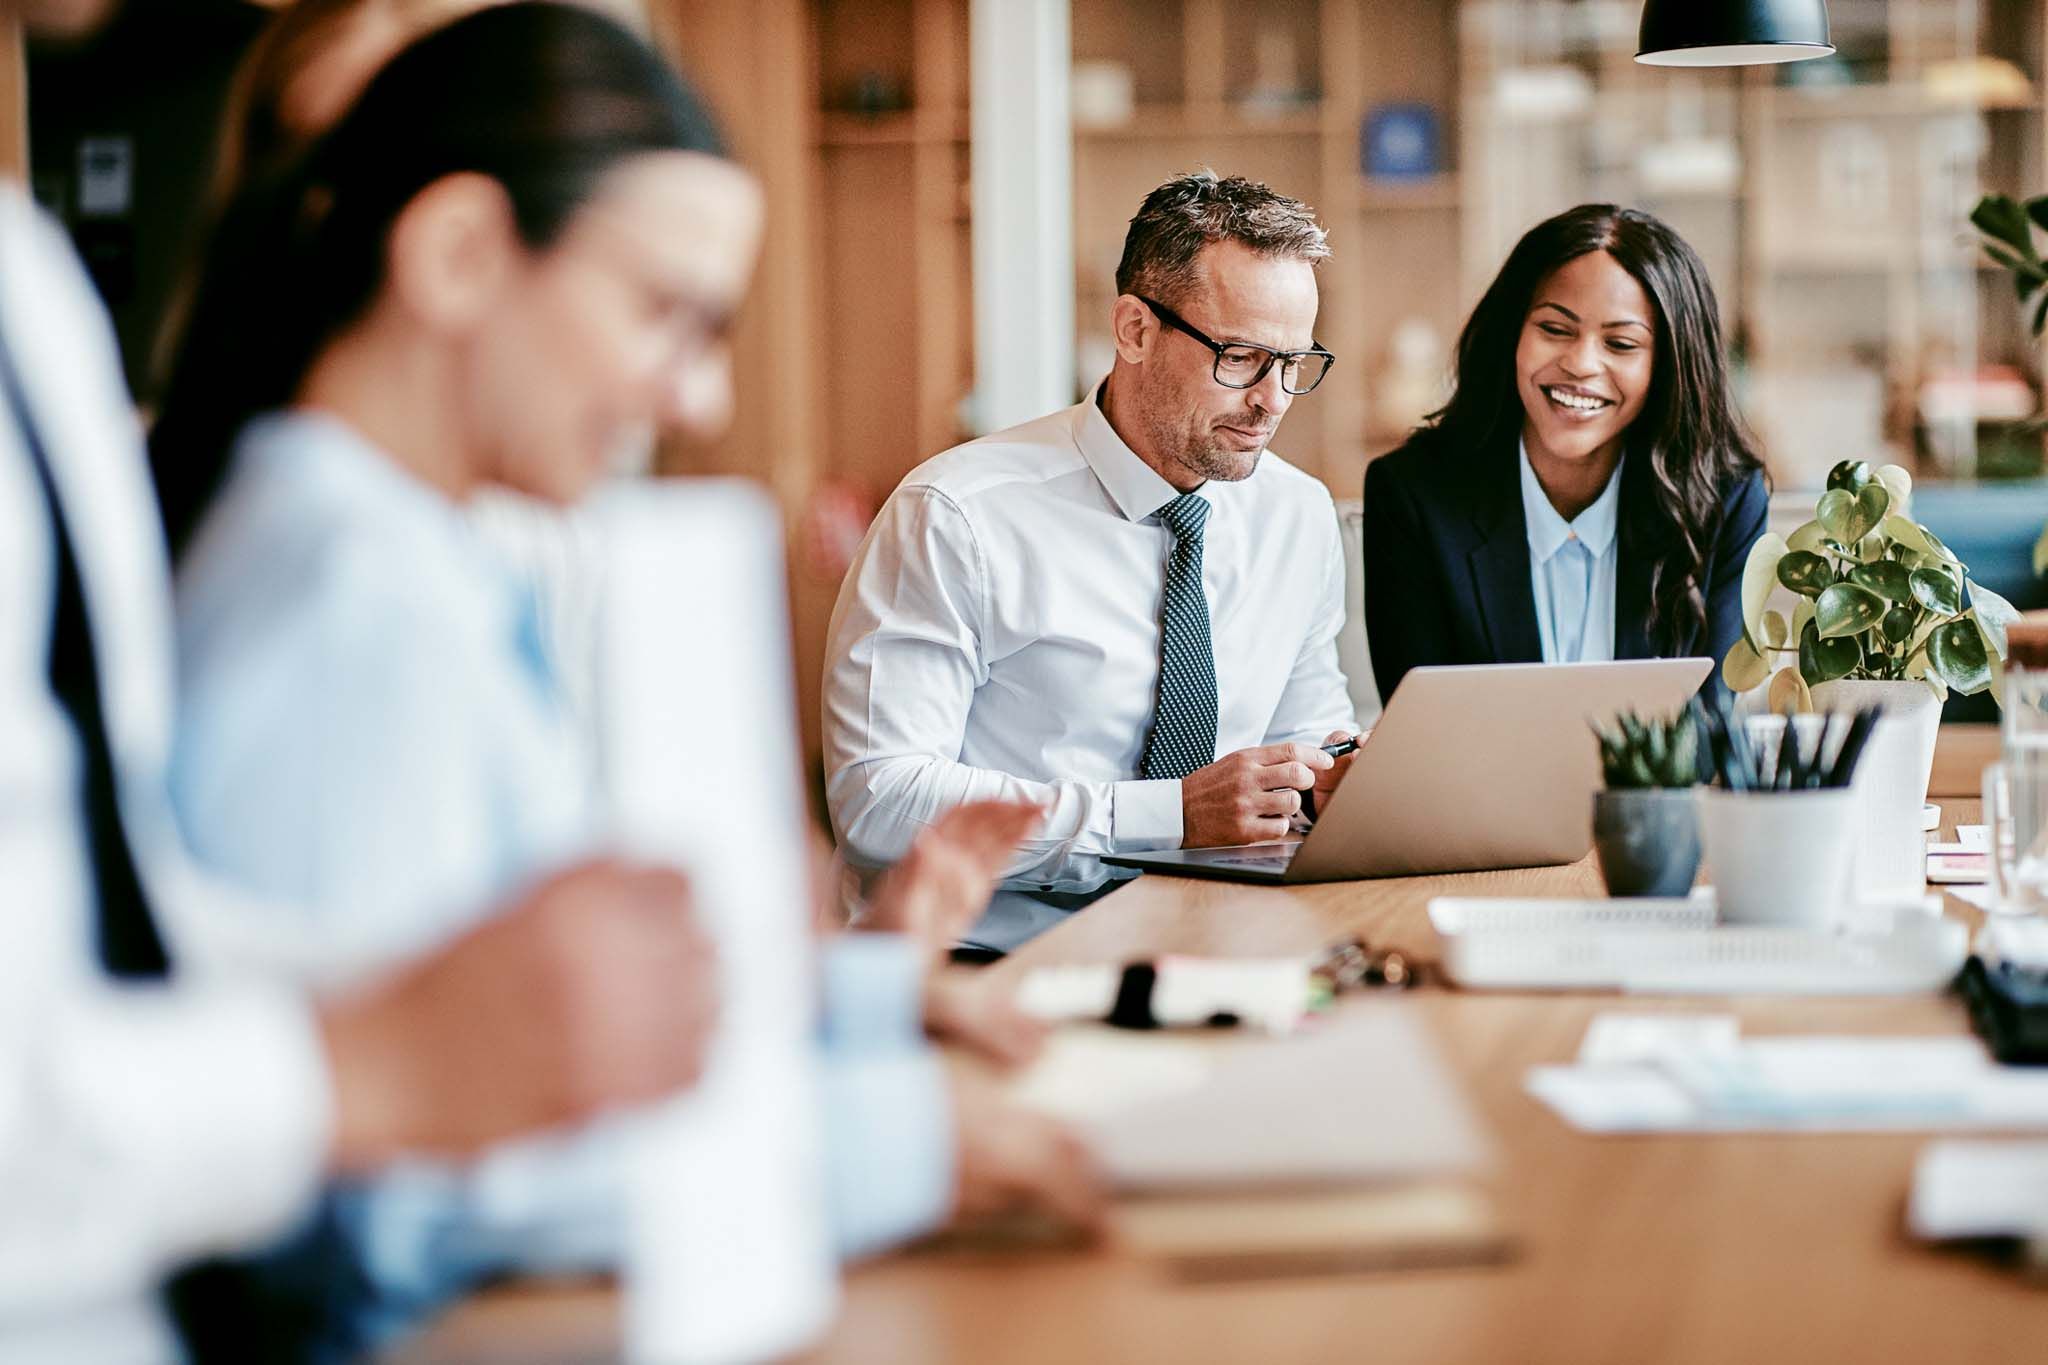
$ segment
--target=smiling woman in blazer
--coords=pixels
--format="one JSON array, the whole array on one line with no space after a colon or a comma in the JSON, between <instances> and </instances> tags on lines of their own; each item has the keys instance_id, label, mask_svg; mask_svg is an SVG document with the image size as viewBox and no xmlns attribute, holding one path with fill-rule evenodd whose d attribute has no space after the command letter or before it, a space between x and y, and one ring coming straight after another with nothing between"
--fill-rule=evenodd
<instances>
[{"instance_id":1,"label":"smiling woman in blazer","mask_svg":"<svg viewBox=\"0 0 2048 1365\"><path fill-rule=\"evenodd\" d=\"M1692 655L1720 658L1741 633L1740 579L1749 548L1765 529L1767 485L1730 395L1718 306L1705 268L1689 246L1653 215L1607 205L1585 205L1538 224L1519 242L1471 316L1458 343L1454 395L1402 448L1369 464L1364 489L1365 598L1372 663L1383 700L1415 665L1585 661Z\"/></svg>"}]
</instances>

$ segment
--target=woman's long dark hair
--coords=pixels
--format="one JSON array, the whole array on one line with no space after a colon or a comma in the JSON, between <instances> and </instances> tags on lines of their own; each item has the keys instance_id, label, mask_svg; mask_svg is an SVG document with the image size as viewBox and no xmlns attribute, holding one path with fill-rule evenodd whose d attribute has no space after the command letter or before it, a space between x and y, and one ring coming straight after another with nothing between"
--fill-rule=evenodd
<instances>
[{"instance_id":1,"label":"woman's long dark hair","mask_svg":"<svg viewBox=\"0 0 2048 1365\"><path fill-rule=\"evenodd\" d=\"M166 391L150 441L152 472L171 550L180 553L220 487L235 437L248 418L291 401L320 351L367 310L384 282L386 238L403 208L427 186L453 173L480 172L503 186L522 240L536 249L552 242L610 169L638 153L681 150L725 155L715 124L681 77L634 33L581 5L527 1L487 7L425 35L390 59L334 128L289 165L254 168L226 202L204 255L186 328L173 354Z\"/></svg>"},{"instance_id":2,"label":"woman's long dark hair","mask_svg":"<svg viewBox=\"0 0 2048 1365\"><path fill-rule=\"evenodd\" d=\"M1643 409L1623 436L1632 470L1625 478L1646 478L1656 514L1652 528L1623 527L1652 562L1648 638L1665 653L1695 638L1707 619L1701 579L1727 489L1761 464L1731 398L1718 303L1707 271L1695 252L1669 227L1649 213L1602 204L1579 206L1535 226L1518 242L1472 314L1458 340L1454 394L1412 439L1445 452L1470 451L1490 459L1512 450L1525 418L1516 378L1516 349L1540 283L1574 258L1605 251L1641 285L1655 309L1652 382Z\"/></svg>"}]
</instances>

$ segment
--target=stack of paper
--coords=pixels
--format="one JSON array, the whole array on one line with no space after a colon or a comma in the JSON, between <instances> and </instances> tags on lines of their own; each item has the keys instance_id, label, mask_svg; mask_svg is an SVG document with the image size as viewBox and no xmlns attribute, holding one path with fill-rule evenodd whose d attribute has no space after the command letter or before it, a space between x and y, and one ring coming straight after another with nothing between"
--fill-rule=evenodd
<instances>
[{"instance_id":1,"label":"stack of paper","mask_svg":"<svg viewBox=\"0 0 2048 1365\"><path fill-rule=\"evenodd\" d=\"M2048 1071L1999 1067L1974 1038L1781 1037L1741 1040L1728 1016L1707 1016L1719 1022L1703 1027L1698 1016L1643 1016L1625 1027L1597 1020L1577 1065L1533 1067L1524 1082L1531 1093L1580 1130L1602 1133L1766 1131L2048 1130ZM1601 1033L1633 1033L1628 1048L1594 1047Z\"/></svg>"},{"instance_id":2,"label":"stack of paper","mask_svg":"<svg viewBox=\"0 0 2048 1365\"><path fill-rule=\"evenodd\" d=\"M1288 1039L1234 1033L1160 1035L1081 1027L1063 1030L1012 1091L1016 1101L1074 1122L1084 1133L1123 1198L1116 1215L1116 1237L1127 1250L1158 1260L1185 1277L1208 1278L1497 1261L1511 1246L1475 1176L1487 1163L1488 1149L1461 1096L1408 1007L1398 1002L1357 1002Z\"/></svg>"}]
</instances>

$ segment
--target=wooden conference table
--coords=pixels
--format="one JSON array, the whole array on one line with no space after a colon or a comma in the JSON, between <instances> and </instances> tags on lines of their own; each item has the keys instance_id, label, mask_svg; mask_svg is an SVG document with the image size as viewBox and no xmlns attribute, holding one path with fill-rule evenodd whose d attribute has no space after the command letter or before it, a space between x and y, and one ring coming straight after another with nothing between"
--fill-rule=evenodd
<instances>
[{"instance_id":1,"label":"wooden conference table","mask_svg":"<svg viewBox=\"0 0 2048 1365\"><path fill-rule=\"evenodd\" d=\"M854 1269L834 1333L810 1358L820 1362L1322 1361L1733 1365L1737 1362L2038 1362L2048 1358L2048 1291L1974 1257L1915 1245L1902 1232L1902 1204L1923 1136L1847 1135L1588 1137L1573 1131L1521 1090L1529 1065L1570 1060L1592 1015L1608 1009L1735 1012L1745 1033L1955 1034L1968 1027L1954 999L1678 999L1472 994L1428 988L1410 996L1497 1145L1496 1197L1521 1249L1509 1265L1187 1286L1116 1252L907 1253ZM1260 888L1146 876L986 971L991 985L1011 984L1034 965L1123 960L1166 952L1258 956L1307 951L1351 933L1431 958L1437 946L1424 909L1435 894L1597 895L1599 874L1589 861L1572 867L1292 888ZM616 1352L616 1302L609 1289L514 1287L463 1304L401 1359L408 1362L605 1360ZM1944 839L1978 816L1975 800L1942 796ZM1951 897L1947 912L1975 921L1977 911Z\"/></svg>"}]
</instances>

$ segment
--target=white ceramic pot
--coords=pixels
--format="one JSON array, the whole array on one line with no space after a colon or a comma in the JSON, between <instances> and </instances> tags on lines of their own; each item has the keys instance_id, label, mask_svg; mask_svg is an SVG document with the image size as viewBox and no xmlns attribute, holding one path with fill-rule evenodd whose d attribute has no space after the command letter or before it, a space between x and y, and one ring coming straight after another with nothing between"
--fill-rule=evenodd
<instances>
[{"instance_id":1,"label":"white ceramic pot","mask_svg":"<svg viewBox=\"0 0 2048 1365\"><path fill-rule=\"evenodd\" d=\"M1849 859L1855 845L1857 809L1853 792L1832 790L1784 792L1733 792L1716 788L1701 792L1699 811L1703 848L1715 891L1719 920L1729 924L1821 928L1839 924L1850 881Z\"/></svg>"},{"instance_id":2,"label":"white ceramic pot","mask_svg":"<svg viewBox=\"0 0 2048 1365\"><path fill-rule=\"evenodd\" d=\"M1877 703L1885 713L1864 750L1852 785L1858 804L1858 835L1855 856L1857 896L1867 902L1887 902L1924 895L1926 884L1926 837L1922 820L1940 722L1941 704L1925 684L1915 681L1836 680L1811 688L1815 707L1824 712L1852 712Z\"/></svg>"}]
</instances>

